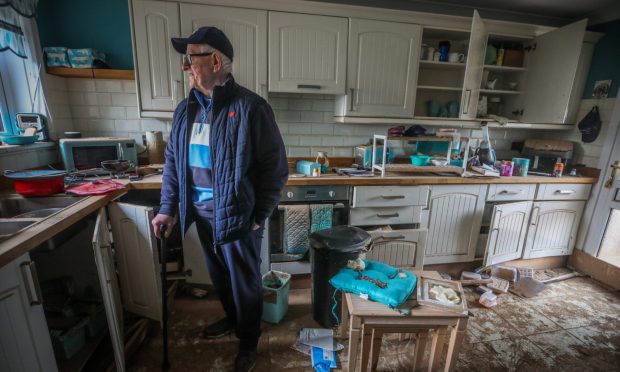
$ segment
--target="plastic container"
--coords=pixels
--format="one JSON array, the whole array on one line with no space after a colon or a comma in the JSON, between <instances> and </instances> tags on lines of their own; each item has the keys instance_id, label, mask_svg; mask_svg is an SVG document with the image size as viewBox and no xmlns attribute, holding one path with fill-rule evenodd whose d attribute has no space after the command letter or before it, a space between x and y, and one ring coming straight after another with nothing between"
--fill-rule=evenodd
<instances>
[{"instance_id":1,"label":"plastic container","mask_svg":"<svg viewBox=\"0 0 620 372\"><path fill-rule=\"evenodd\" d=\"M51 67L71 67L67 53L67 47L46 47L43 48L45 55L46 66Z\"/></svg>"},{"instance_id":2,"label":"plastic container","mask_svg":"<svg viewBox=\"0 0 620 372\"><path fill-rule=\"evenodd\" d=\"M527 176L530 162L530 159L524 158L513 158L512 161L514 165L513 170L513 176L523 176L523 177Z\"/></svg>"},{"instance_id":3,"label":"plastic container","mask_svg":"<svg viewBox=\"0 0 620 372\"><path fill-rule=\"evenodd\" d=\"M44 170L33 170L31 171L24 171L14 172L6 171L5 176L14 181L14 186L17 193L27 196L39 196L52 195L64 191L64 177L66 173L65 171Z\"/></svg>"},{"instance_id":4,"label":"plastic container","mask_svg":"<svg viewBox=\"0 0 620 372\"><path fill-rule=\"evenodd\" d=\"M431 158L430 156L424 155L411 155L410 158L411 164L415 166L424 166L428 165Z\"/></svg>"},{"instance_id":5,"label":"plastic container","mask_svg":"<svg viewBox=\"0 0 620 372\"><path fill-rule=\"evenodd\" d=\"M52 345L56 355L62 359L68 360L81 350L86 341L86 336L85 327L89 322L89 318L85 318L79 322L70 329L63 333L58 330L51 330Z\"/></svg>"},{"instance_id":6,"label":"plastic container","mask_svg":"<svg viewBox=\"0 0 620 372\"><path fill-rule=\"evenodd\" d=\"M296 169L297 173L301 173L307 175L313 175L313 169L317 169L320 174L321 164L314 162L303 160L299 160L296 164Z\"/></svg>"},{"instance_id":7,"label":"plastic container","mask_svg":"<svg viewBox=\"0 0 620 372\"><path fill-rule=\"evenodd\" d=\"M340 225L327 229L314 232L310 235L312 290L311 294L314 320L327 329L338 324L338 320L332 315L341 316L341 296L339 292L335 297L335 290L328 281L342 268L346 266L348 261L357 259L362 250L370 243L371 237L367 232L357 227Z\"/></svg>"},{"instance_id":8,"label":"plastic container","mask_svg":"<svg viewBox=\"0 0 620 372\"><path fill-rule=\"evenodd\" d=\"M288 301L291 275L288 273L277 271L270 271L262 276L264 297L263 306L262 319L267 322L275 324L279 323L284 317L288 308Z\"/></svg>"},{"instance_id":9,"label":"plastic container","mask_svg":"<svg viewBox=\"0 0 620 372\"><path fill-rule=\"evenodd\" d=\"M70 64L72 68L91 68L95 67L94 61L99 60L105 63L105 54L91 48L85 48L83 49L68 49L67 52L69 59Z\"/></svg>"},{"instance_id":10,"label":"plastic container","mask_svg":"<svg viewBox=\"0 0 620 372\"><path fill-rule=\"evenodd\" d=\"M482 294L481 295L479 301L480 304L488 308L490 308L497 305L497 296L491 291L489 291Z\"/></svg>"}]
</instances>

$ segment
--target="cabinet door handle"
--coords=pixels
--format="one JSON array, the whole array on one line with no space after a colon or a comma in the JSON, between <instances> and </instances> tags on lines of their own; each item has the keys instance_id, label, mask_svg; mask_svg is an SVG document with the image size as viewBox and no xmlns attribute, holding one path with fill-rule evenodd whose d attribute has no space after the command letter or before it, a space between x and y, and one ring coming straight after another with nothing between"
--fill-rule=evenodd
<instances>
[{"instance_id":1,"label":"cabinet door handle","mask_svg":"<svg viewBox=\"0 0 620 372\"><path fill-rule=\"evenodd\" d=\"M386 199L403 199L406 197L403 195L380 195L381 198Z\"/></svg>"},{"instance_id":2,"label":"cabinet door handle","mask_svg":"<svg viewBox=\"0 0 620 372\"><path fill-rule=\"evenodd\" d=\"M532 211L531 220L531 225L534 226L537 224L538 220L540 207L536 206L535 206ZM536 211L536 215L535 216L534 211Z\"/></svg>"},{"instance_id":3,"label":"cabinet door handle","mask_svg":"<svg viewBox=\"0 0 620 372\"><path fill-rule=\"evenodd\" d=\"M404 235L390 236L381 235L380 238L384 240L400 240L405 239L405 237Z\"/></svg>"},{"instance_id":4,"label":"cabinet door handle","mask_svg":"<svg viewBox=\"0 0 620 372\"><path fill-rule=\"evenodd\" d=\"M431 195L431 191L429 189L427 192L427 198L425 207L422 208L422 210L430 210Z\"/></svg>"},{"instance_id":5,"label":"cabinet door handle","mask_svg":"<svg viewBox=\"0 0 620 372\"><path fill-rule=\"evenodd\" d=\"M314 85L302 84L298 84L297 87L299 89L311 89L320 90L321 88L321 86L319 85Z\"/></svg>"},{"instance_id":6,"label":"cabinet door handle","mask_svg":"<svg viewBox=\"0 0 620 372\"><path fill-rule=\"evenodd\" d=\"M20 264L20 268L23 279L25 284L26 290L31 306L42 305L42 296L35 264L34 261L28 261Z\"/></svg>"},{"instance_id":7,"label":"cabinet door handle","mask_svg":"<svg viewBox=\"0 0 620 372\"><path fill-rule=\"evenodd\" d=\"M267 99L267 95L266 90L267 92L266 85L267 84L260 84L260 96L264 98L265 99Z\"/></svg>"},{"instance_id":8,"label":"cabinet door handle","mask_svg":"<svg viewBox=\"0 0 620 372\"><path fill-rule=\"evenodd\" d=\"M350 92L350 111L354 111L354 102L355 92L355 88L349 88Z\"/></svg>"},{"instance_id":9,"label":"cabinet door handle","mask_svg":"<svg viewBox=\"0 0 620 372\"><path fill-rule=\"evenodd\" d=\"M575 190L556 190L555 192L556 194L567 195L574 194L575 192Z\"/></svg>"},{"instance_id":10,"label":"cabinet door handle","mask_svg":"<svg viewBox=\"0 0 620 372\"><path fill-rule=\"evenodd\" d=\"M111 248L109 245L101 245L100 247L102 258L102 262L104 270L104 278L107 284L112 283L111 274L108 270L110 266L108 259L108 253L105 251Z\"/></svg>"},{"instance_id":11,"label":"cabinet door handle","mask_svg":"<svg viewBox=\"0 0 620 372\"><path fill-rule=\"evenodd\" d=\"M397 213L394 213L390 214L376 214L377 217L382 218L388 218L399 217L399 214Z\"/></svg>"},{"instance_id":12,"label":"cabinet door handle","mask_svg":"<svg viewBox=\"0 0 620 372\"><path fill-rule=\"evenodd\" d=\"M467 89L466 91L465 89L465 98L463 108L463 114L468 114L469 107L471 96L471 89Z\"/></svg>"},{"instance_id":13,"label":"cabinet door handle","mask_svg":"<svg viewBox=\"0 0 620 372\"><path fill-rule=\"evenodd\" d=\"M513 195L522 194L523 192L523 190L513 191L507 190L503 190L499 193L501 194L508 195Z\"/></svg>"}]
</instances>

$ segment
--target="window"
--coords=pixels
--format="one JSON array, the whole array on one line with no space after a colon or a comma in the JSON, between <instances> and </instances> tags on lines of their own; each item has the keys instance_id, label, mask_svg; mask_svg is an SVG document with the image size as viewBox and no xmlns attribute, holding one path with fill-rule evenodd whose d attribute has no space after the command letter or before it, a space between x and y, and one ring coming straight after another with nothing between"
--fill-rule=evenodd
<instances>
[{"instance_id":1,"label":"window","mask_svg":"<svg viewBox=\"0 0 620 372\"><path fill-rule=\"evenodd\" d=\"M6 90L5 92L3 81L0 73L0 133L8 134L12 134L10 122L10 117L6 95Z\"/></svg>"}]
</instances>

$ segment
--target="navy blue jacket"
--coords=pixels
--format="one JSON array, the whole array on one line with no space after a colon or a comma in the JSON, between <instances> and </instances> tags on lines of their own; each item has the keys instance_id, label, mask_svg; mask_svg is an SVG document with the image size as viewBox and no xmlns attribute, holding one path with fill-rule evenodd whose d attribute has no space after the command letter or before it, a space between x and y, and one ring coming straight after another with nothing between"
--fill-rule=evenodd
<instances>
[{"instance_id":1,"label":"navy blue jacket","mask_svg":"<svg viewBox=\"0 0 620 372\"><path fill-rule=\"evenodd\" d=\"M253 223L263 224L280 200L282 190L288 178L288 165L284 145L271 108L264 99L236 83L231 76L225 84L214 88L212 99L210 142L213 178L213 192L214 222L213 231L215 244L221 244L239 239L249 232ZM190 186L188 156L191 130L199 105L192 91L187 98L178 105L173 116L173 123L165 154L160 213L174 217L178 205L182 230L185 233L194 220Z\"/></svg>"}]
</instances>

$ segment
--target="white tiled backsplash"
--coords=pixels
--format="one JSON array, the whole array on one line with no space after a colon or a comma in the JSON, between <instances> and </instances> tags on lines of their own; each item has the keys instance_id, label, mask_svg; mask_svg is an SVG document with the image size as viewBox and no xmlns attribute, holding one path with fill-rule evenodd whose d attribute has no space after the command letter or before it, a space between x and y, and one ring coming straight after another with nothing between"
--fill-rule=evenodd
<instances>
[{"instance_id":1,"label":"white tiled backsplash","mask_svg":"<svg viewBox=\"0 0 620 372\"><path fill-rule=\"evenodd\" d=\"M66 79L48 75L46 81L46 88L53 121L51 134L53 138L62 137L62 133L69 130L80 131L85 136L123 136L134 138L137 143L142 143L142 135L147 131L162 131L166 140L171 126L169 121L154 119L140 119L137 104L136 86L134 81L118 80ZM368 143L374 133L385 133L392 125L342 124L333 122L334 104L334 96L322 95L270 93L269 98L289 156L313 156L318 151L326 151L330 156L343 157L352 157L354 145ZM490 135L499 158L508 158L518 154L510 150L511 142L523 140L530 137L560 138L578 142L575 151L575 159L590 166L596 166L599 157L615 98L598 101L603 121L603 130L597 141L592 144L581 144L579 131L576 127L570 131L551 131L504 129L490 129ZM582 100L578 116L579 120L585 116L596 100ZM461 129L462 135L475 139L482 138L482 132L478 130ZM399 146L397 142L389 146ZM432 132L435 128L427 128Z\"/></svg>"}]
</instances>

